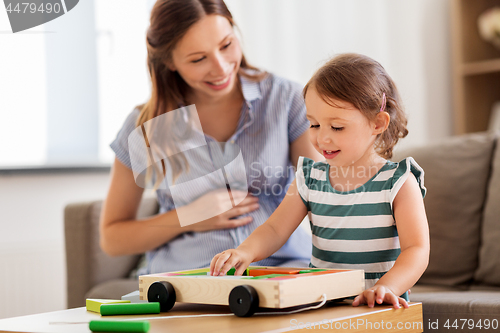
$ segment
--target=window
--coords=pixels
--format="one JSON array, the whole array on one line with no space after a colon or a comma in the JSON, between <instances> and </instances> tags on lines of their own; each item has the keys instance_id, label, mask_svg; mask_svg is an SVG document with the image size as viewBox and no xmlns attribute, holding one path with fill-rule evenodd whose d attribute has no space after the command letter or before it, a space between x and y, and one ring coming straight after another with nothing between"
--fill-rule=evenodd
<instances>
[{"instance_id":1,"label":"window","mask_svg":"<svg viewBox=\"0 0 500 333\"><path fill-rule=\"evenodd\" d=\"M47 141L47 116L45 52L44 26L36 27L25 33L12 34L7 12L0 7L0 43L2 50L0 54L0 116L2 127L0 131L0 167L23 165L41 164L45 162Z\"/></svg>"},{"instance_id":2,"label":"window","mask_svg":"<svg viewBox=\"0 0 500 333\"><path fill-rule=\"evenodd\" d=\"M0 43L2 47L0 54L0 118L4 127L0 134L0 168L13 168L30 166L75 165L80 166L111 163L114 156L109 146L129 112L137 105L145 102L150 94L146 61L145 34L149 21L149 12L153 1L127 1L108 0L104 1L80 1L74 9L59 18L23 32L12 34L6 11L0 9Z\"/></svg>"}]
</instances>

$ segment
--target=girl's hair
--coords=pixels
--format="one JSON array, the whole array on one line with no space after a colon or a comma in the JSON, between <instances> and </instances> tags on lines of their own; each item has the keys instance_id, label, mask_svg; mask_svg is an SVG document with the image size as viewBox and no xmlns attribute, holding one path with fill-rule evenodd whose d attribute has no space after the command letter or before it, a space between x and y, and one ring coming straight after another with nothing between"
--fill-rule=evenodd
<instances>
[{"instance_id":1,"label":"girl's hair","mask_svg":"<svg viewBox=\"0 0 500 333\"><path fill-rule=\"evenodd\" d=\"M225 17L234 28L235 24L232 17L223 0L158 0L153 7L146 39L147 49L147 63L152 85L151 97L145 104L137 106L140 112L136 125L141 127L145 122L165 113L176 109L186 104L185 98L190 88L176 71L172 71L167 67L172 58L172 52L191 26L207 15L219 15ZM239 74L251 80L260 81L268 74L249 65L243 55L240 64ZM175 180L182 170L190 167L184 156L171 158L172 173ZM165 166L162 160L163 168L163 176L165 176ZM244 71L249 68L254 71ZM167 146L161 149L169 150Z\"/></svg>"},{"instance_id":2,"label":"girl's hair","mask_svg":"<svg viewBox=\"0 0 500 333\"><path fill-rule=\"evenodd\" d=\"M384 109L390 116L390 122L387 130L379 134L375 142L376 153L387 159L391 159L393 149L400 138L404 138L408 133L407 120L399 93L393 81L382 66L376 61L366 56L357 54L342 54L331 59L316 72L304 87L303 92L304 99L309 88L313 87L325 102L330 105L336 106L334 101L338 100L350 103L359 110L370 120L374 119L379 111ZM386 97L386 105L384 105L384 92Z\"/></svg>"}]
</instances>

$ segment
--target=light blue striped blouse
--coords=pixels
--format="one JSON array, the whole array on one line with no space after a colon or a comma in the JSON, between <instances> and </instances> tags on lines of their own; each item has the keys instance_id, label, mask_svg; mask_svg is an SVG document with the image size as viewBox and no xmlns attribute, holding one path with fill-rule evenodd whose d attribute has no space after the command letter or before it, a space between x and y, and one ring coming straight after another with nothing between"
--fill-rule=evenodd
<instances>
[{"instance_id":1,"label":"light blue striped blouse","mask_svg":"<svg viewBox=\"0 0 500 333\"><path fill-rule=\"evenodd\" d=\"M192 232L182 234L164 245L146 254L147 265L139 270L138 274L146 274L196 268L207 267L215 254L230 248L235 248L273 213L286 194L286 190L294 178L296 171L289 158L290 151L289 145L306 131L309 125L305 115L305 108L300 86L280 77L270 74L260 82L254 82L240 77L244 99L239 122L236 131L228 141L237 145L241 150L246 170L248 187L249 192L259 198L259 209L249 214L253 217L252 223L236 228L198 233ZM254 264L270 266L307 266L311 256L311 237L302 228L298 228L283 247L270 257ZM135 129L139 110L135 109L128 117L123 126L110 146L116 154L117 159L130 169L131 167L128 145L128 136ZM156 190L161 213L174 209L174 203L168 188ZM212 137L205 135L208 144L215 142Z\"/></svg>"}]
</instances>

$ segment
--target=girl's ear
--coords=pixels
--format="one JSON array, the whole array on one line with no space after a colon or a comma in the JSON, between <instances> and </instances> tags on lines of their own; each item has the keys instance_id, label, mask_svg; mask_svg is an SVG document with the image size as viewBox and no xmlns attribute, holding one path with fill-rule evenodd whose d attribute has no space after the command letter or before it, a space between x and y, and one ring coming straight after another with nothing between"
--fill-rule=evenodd
<instances>
[{"instance_id":1,"label":"girl's ear","mask_svg":"<svg viewBox=\"0 0 500 333\"><path fill-rule=\"evenodd\" d=\"M382 133L388 128L390 121L390 114L384 111L380 111L382 112L378 112L374 121L374 130L373 134L377 135Z\"/></svg>"}]
</instances>

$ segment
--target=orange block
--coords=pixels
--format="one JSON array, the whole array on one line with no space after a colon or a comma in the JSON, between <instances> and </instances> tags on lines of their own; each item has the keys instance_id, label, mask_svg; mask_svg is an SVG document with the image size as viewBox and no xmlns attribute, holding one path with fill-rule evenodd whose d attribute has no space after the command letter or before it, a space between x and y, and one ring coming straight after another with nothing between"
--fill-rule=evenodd
<instances>
[{"instance_id":1,"label":"orange block","mask_svg":"<svg viewBox=\"0 0 500 333\"><path fill-rule=\"evenodd\" d=\"M273 274L299 274L300 270L301 269L279 268L273 268L271 269L253 269L249 270L249 275L252 276L259 276ZM302 274L305 275L307 274Z\"/></svg>"}]
</instances>

